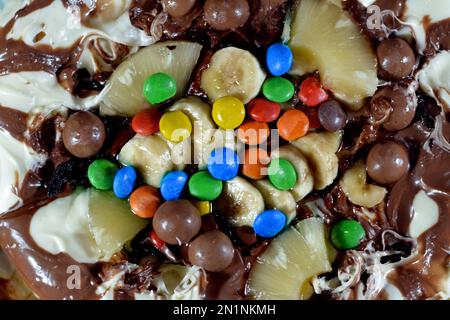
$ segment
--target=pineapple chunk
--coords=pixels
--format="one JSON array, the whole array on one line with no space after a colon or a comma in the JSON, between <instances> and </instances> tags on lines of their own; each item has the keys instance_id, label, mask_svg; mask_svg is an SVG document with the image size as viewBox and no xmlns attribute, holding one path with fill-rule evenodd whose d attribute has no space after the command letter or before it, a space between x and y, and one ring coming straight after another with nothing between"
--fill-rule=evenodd
<instances>
[{"instance_id":1,"label":"pineapple chunk","mask_svg":"<svg viewBox=\"0 0 450 320\"><path fill-rule=\"evenodd\" d=\"M316 275L326 272L331 271L331 260L334 259L335 252L327 238L328 233L324 224L317 218L310 218L300 222L294 227L292 227L272 241L264 253L260 255L250 272L248 286L250 296L255 299L266 300L272 299L277 300L302 300L310 298L314 291L309 281Z\"/></svg>"},{"instance_id":2,"label":"pineapple chunk","mask_svg":"<svg viewBox=\"0 0 450 320\"><path fill-rule=\"evenodd\" d=\"M289 44L294 54L294 63L291 73L301 75L318 70L320 74L323 85L334 93L336 97L345 103L351 108L356 110L362 108L364 99L373 95L378 85L377 72L377 60L368 40L364 36L358 27L335 1L325 0L301 0L294 13L291 28L291 38Z\"/></svg>"},{"instance_id":3,"label":"pineapple chunk","mask_svg":"<svg viewBox=\"0 0 450 320\"><path fill-rule=\"evenodd\" d=\"M103 255L103 260L108 260L114 254L122 249L124 245L136 235L141 229L145 227L148 221L138 217L132 213L126 200L119 199L110 191L102 191L91 188L90 193L88 219L89 217L89 226L96 243Z\"/></svg>"},{"instance_id":4,"label":"pineapple chunk","mask_svg":"<svg viewBox=\"0 0 450 320\"><path fill-rule=\"evenodd\" d=\"M200 44L182 41L169 41L155 44L141 50L122 63L113 73L101 95L100 112L103 115L116 116L132 116L148 107L146 100L143 94L143 88L145 80L151 75L158 72L163 72L168 74L176 80L177 88L177 93L176 97L180 97L183 93L186 85L197 62L202 48Z\"/></svg>"}]
</instances>

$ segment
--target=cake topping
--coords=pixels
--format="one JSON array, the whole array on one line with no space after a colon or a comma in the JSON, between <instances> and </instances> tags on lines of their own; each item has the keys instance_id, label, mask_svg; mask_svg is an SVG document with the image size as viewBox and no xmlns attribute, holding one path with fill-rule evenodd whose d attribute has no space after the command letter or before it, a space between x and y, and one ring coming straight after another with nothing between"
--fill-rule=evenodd
<instances>
[{"instance_id":1,"label":"cake topping","mask_svg":"<svg viewBox=\"0 0 450 320\"><path fill-rule=\"evenodd\" d=\"M130 166L126 166L118 170L114 178L113 186L114 194L119 198L123 199L128 197L132 193L136 183L137 179L137 173L134 168Z\"/></svg>"},{"instance_id":2,"label":"cake topping","mask_svg":"<svg viewBox=\"0 0 450 320\"><path fill-rule=\"evenodd\" d=\"M196 207L186 200L177 200L173 201L166 201L158 208L153 218L152 226L160 239L169 244L176 245L180 245L188 242L197 235L200 230L201 224L201 220L200 215Z\"/></svg>"},{"instance_id":3,"label":"cake topping","mask_svg":"<svg viewBox=\"0 0 450 320\"><path fill-rule=\"evenodd\" d=\"M287 219L286 220L286 215L282 212L278 210L267 210L258 215L255 220L253 226L255 233L260 236L266 238L270 238L274 237L285 227Z\"/></svg>"},{"instance_id":4,"label":"cake topping","mask_svg":"<svg viewBox=\"0 0 450 320\"><path fill-rule=\"evenodd\" d=\"M399 180L409 169L409 158L407 149L400 144L392 141L382 143L378 143L371 148L367 158L366 167L369 176L378 183L384 185L393 183Z\"/></svg>"},{"instance_id":5,"label":"cake topping","mask_svg":"<svg viewBox=\"0 0 450 320\"><path fill-rule=\"evenodd\" d=\"M213 178L208 171L201 171L196 173L190 178L188 186L189 186L189 191L191 195L200 200L207 201L212 201L218 198L222 192L223 186L222 181Z\"/></svg>"},{"instance_id":6,"label":"cake topping","mask_svg":"<svg viewBox=\"0 0 450 320\"><path fill-rule=\"evenodd\" d=\"M286 45L282 43L277 43L271 45L268 49L266 55L266 64L269 71L272 75L277 76L281 76L285 74L290 71L293 63L293 55L291 49Z\"/></svg>"},{"instance_id":7,"label":"cake topping","mask_svg":"<svg viewBox=\"0 0 450 320\"><path fill-rule=\"evenodd\" d=\"M331 240L334 246L339 249L344 250L352 249L358 246L365 236L365 231L361 224L354 220L342 220L333 226L331 230Z\"/></svg>"},{"instance_id":8,"label":"cake topping","mask_svg":"<svg viewBox=\"0 0 450 320\"><path fill-rule=\"evenodd\" d=\"M106 136L105 127L100 118L99 118L91 112L81 111L73 114L69 117L65 124L63 132L63 137L64 145L69 152L80 158L86 158L97 154L103 146Z\"/></svg>"},{"instance_id":9,"label":"cake topping","mask_svg":"<svg viewBox=\"0 0 450 320\"><path fill-rule=\"evenodd\" d=\"M161 181L161 185L160 189L162 197L167 201L180 199L183 191L187 183L188 175L183 171L175 170L177 171L172 171L168 173L163 177Z\"/></svg>"},{"instance_id":10,"label":"cake topping","mask_svg":"<svg viewBox=\"0 0 450 320\"><path fill-rule=\"evenodd\" d=\"M301 83L299 93L298 91L298 96L305 105L309 107L315 107L328 99L328 95L326 91L322 87L320 81L315 77L308 77Z\"/></svg>"},{"instance_id":11,"label":"cake topping","mask_svg":"<svg viewBox=\"0 0 450 320\"><path fill-rule=\"evenodd\" d=\"M347 121L347 117L346 113L338 102L334 100L328 100L330 101L323 102L320 106L318 110L318 116L321 126L325 129L332 132L337 131L343 128Z\"/></svg>"},{"instance_id":12,"label":"cake topping","mask_svg":"<svg viewBox=\"0 0 450 320\"><path fill-rule=\"evenodd\" d=\"M159 190L153 187L149 186L141 186L134 191L130 196L129 200L131 209L134 214L142 218L152 218L160 205L161 205L162 201Z\"/></svg>"},{"instance_id":13,"label":"cake topping","mask_svg":"<svg viewBox=\"0 0 450 320\"><path fill-rule=\"evenodd\" d=\"M291 109L284 112L277 122L277 127L279 131L279 135L284 139L288 141L292 141L304 136L307 134L309 127L309 119L304 112L295 109Z\"/></svg>"},{"instance_id":14,"label":"cake topping","mask_svg":"<svg viewBox=\"0 0 450 320\"><path fill-rule=\"evenodd\" d=\"M387 79L398 80L410 75L416 63L414 51L406 41L399 38L395 38L393 39L386 39L379 44L377 48L377 56L382 77Z\"/></svg>"},{"instance_id":15,"label":"cake topping","mask_svg":"<svg viewBox=\"0 0 450 320\"><path fill-rule=\"evenodd\" d=\"M199 266L210 272L219 272L225 270L232 262L234 255L234 249L231 240L223 232L216 230L212 230L200 235L190 243L188 250L189 261L193 264Z\"/></svg>"},{"instance_id":16,"label":"cake topping","mask_svg":"<svg viewBox=\"0 0 450 320\"><path fill-rule=\"evenodd\" d=\"M117 165L109 160L103 159L97 159L89 165L87 174L89 181L94 188L101 190L109 190L113 188L114 178L118 169Z\"/></svg>"},{"instance_id":17,"label":"cake topping","mask_svg":"<svg viewBox=\"0 0 450 320\"><path fill-rule=\"evenodd\" d=\"M169 13L172 17L181 17L189 13L193 8L196 3L196 0L162 0L162 3L165 11Z\"/></svg>"},{"instance_id":18,"label":"cake topping","mask_svg":"<svg viewBox=\"0 0 450 320\"><path fill-rule=\"evenodd\" d=\"M263 85L262 90L265 97L269 100L273 102L282 103L289 101L293 96L295 92L294 85L288 80L284 78L280 77L273 77L266 80Z\"/></svg>"},{"instance_id":19,"label":"cake topping","mask_svg":"<svg viewBox=\"0 0 450 320\"><path fill-rule=\"evenodd\" d=\"M281 111L281 107L279 103L272 102L262 98L256 98L249 103L247 110L248 115L256 121L261 122L271 122L276 120L279 116Z\"/></svg>"},{"instance_id":20,"label":"cake topping","mask_svg":"<svg viewBox=\"0 0 450 320\"><path fill-rule=\"evenodd\" d=\"M157 109L148 109L140 112L136 114L133 118L132 123L132 127L133 131L141 135L146 136L154 134L160 130L159 125L160 120L162 115Z\"/></svg>"},{"instance_id":21,"label":"cake topping","mask_svg":"<svg viewBox=\"0 0 450 320\"><path fill-rule=\"evenodd\" d=\"M204 12L205 20L215 29L220 31L229 30L235 29L245 24L248 19L250 14L248 0L230 0L226 1L216 0L206 0L204 7Z\"/></svg>"}]
</instances>

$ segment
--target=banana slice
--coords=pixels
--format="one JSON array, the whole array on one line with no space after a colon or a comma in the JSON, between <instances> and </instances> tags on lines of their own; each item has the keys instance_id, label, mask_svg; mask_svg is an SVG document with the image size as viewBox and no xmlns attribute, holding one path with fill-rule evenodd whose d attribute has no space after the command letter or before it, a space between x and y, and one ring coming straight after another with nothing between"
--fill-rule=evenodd
<instances>
[{"instance_id":1,"label":"banana slice","mask_svg":"<svg viewBox=\"0 0 450 320\"><path fill-rule=\"evenodd\" d=\"M294 166L296 170L297 174L297 181L294 187L290 191L294 197L295 201L300 201L308 194L313 190L314 182L314 178L308 164L307 159L303 155L301 151L295 147L291 145L286 145L279 148L278 154L274 152L274 156L285 159L291 162Z\"/></svg>"},{"instance_id":2,"label":"banana slice","mask_svg":"<svg viewBox=\"0 0 450 320\"><path fill-rule=\"evenodd\" d=\"M296 202L292 193L288 191L283 191L276 188L267 180L257 180L253 182L255 187L259 190L263 197L265 202L265 209L277 209L285 213L288 219L288 224L296 215Z\"/></svg>"},{"instance_id":3,"label":"banana slice","mask_svg":"<svg viewBox=\"0 0 450 320\"><path fill-rule=\"evenodd\" d=\"M239 99L245 104L257 96L264 81L266 76L258 61L250 52L234 47L227 47L216 52L212 57L208 69L203 72L201 79L201 87L213 102L218 99L225 96L233 96Z\"/></svg>"},{"instance_id":4,"label":"banana slice","mask_svg":"<svg viewBox=\"0 0 450 320\"><path fill-rule=\"evenodd\" d=\"M211 107L200 99L196 97L187 97L189 98L182 99L175 103L168 111L173 111L177 110L182 111L188 116L192 123L193 128L192 141L192 153L193 163L198 164L200 168L206 167L207 159L204 155L208 150L210 153L208 146L213 143L216 126L211 116Z\"/></svg>"},{"instance_id":5,"label":"banana slice","mask_svg":"<svg viewBox=\"0 0 450 320\"><path fill-rule=\"evenodd\" d=\"M231 180L224 182L224 186L222 194L215 203L215 205L219 212L228 218L229 222L235 227L244 226L253 226L253 223L257 215L264 211L264 199L260 192L250 183L239 176Z\"/></svg>"},{"instance_id":6,"label":"banana slice","mask_svg":"<svg viewBox=\"0 0 450 320\"><path fill-rule=\"evenodd\" d=\"M176 170L183 170L187 164L192 164L191 156L192 148L190 139L186 139L181 142L177 143L172 142L168 140L160 133L154 134L159 137L166 143L170 150L170 158L173 163Z\"/></svg>"},{"instance_id":7,"label":"banana slice","mask_svg":"<svg viewBox=\"0 0 450 320\"><path fill-rule=\"evenodd\" d=\"M341 142L342 134L339 132L335 133L329 132L316 133L314 132L292 142L291 144L300 150L308 160L309 164L314 176L314 190L322 190L333 182L338 173L338 159L335 153L338 149Z\"/></svg>"},{"instance_id":8,"label":"banana slice","mask_svg":"<svg viewBox=\"0 0 450 320\"><path fill-rule=\"evenodd\" d=\"M172 76L175 80L177 84L177 93L176 97L180 97L184 90L199 57L202 47L200 44L183 41L169 41L167 42L161 42L147 47L139 51L121 64L114 72L110 78L101 94L100 112L102 115L119 116L132 116L148 107L147 103L143 95L143 86L146 79L152 74L159 72L163 72Z\"/></svg>"},{"instance_id":9,"label":"banana slice","mask_svg":"<svg viewBox=\"0 0 450 320\"><path fill-rule=\"evenodd\" d=\"M171 150L167 143L158 135L144 136L137 135L126 143L119 155L119 161L124 164L134 166L142 175L146 183L157 188L160 188L160 181L166 172L176 169L176 167L172 161Z\"/></svg>"},{"instance_id":10,"label":"banana slice","mask_svg":"<svg viewBox=\"0 0 450 320\"><path fill-rule=\"evenodd\" d=\"M382 202L386 194L386 188L366 183L366 170L363 161L359 161L352 167L345 172L340 183L341 188L347 197L353 204L369 208L373 207Z\"/></svg>"}]
</instances>

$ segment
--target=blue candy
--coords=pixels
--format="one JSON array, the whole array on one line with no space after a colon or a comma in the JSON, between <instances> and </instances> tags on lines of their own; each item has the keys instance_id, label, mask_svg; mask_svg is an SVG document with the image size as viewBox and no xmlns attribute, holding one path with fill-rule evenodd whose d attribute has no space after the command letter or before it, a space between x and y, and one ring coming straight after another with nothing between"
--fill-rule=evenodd
<instances>
[{"instance_id":1,"label":"blue candy","mask_svg":"<svg viewBox=\"0 0 450 320\"><path fill-rule=\"evenodd\" d=\"M239 168L239 158L236 152L230 149L226 148L218 148L213 150L208 160L208 170L215 179L225 181L230 180L237 176Z\"/></svg>"},{"instance_id":2,"label":"blue candy","mask_svg":"<svg viewBox=\"0 0 450 320\"><path fill-rule=\"evenodd\" d=\"M275 76L281 76L288 72L291 68L293 63L293 56L292 52L288 46L282 43L275 43L268 48L266 56L266 61L267 67L271 74Z\"/></svg>"},{"instance_id":3,"label":"blue candy","mask_svg":"<svg viewBox=\"0 0 450 320\"><path fill-rule=\"evenodd\" d=\"M268 210L263 212L257 216L254 222L253 227L256 234L262 237L267 238L271 238L277 235L284 227L286 223L286 215L282 212L278 210L272 209L274 210Z\"/></svg>"},{"instance_id":4,"label":"blue candy","mask_svg":"<svg viewBox=\"0 0 450 320\"><path fill-rule=\"evenodd\" d=\"M134 188L137 178L137 174L135 169L131 166L127 166L122 168L116 172L113 183L113 190L115 194L118 198L126 198L133 192Z\"/></svg>"},{"instance_id":5,"label":"blue candy","mask_svg":"<svg viewBox=\"0 0 450 320\"><path fill-rule=\"evenodd\" d=\"M181 171L172 171L167 174L162 178L160 191L163 198L168 201L179 199L185 187L188 180L188 176L185 172Z\"/></svg>"}]
</instances>

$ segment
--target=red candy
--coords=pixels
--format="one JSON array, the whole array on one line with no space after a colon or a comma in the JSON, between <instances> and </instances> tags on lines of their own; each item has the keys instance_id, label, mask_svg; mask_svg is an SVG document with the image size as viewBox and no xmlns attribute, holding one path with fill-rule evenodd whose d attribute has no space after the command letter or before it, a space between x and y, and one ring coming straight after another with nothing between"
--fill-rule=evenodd
<instances>
[{"instance_id":1,"label":"red candy","mask_svg":"<svg viewBox=\"0 0 450 320\"><path fill-rule=\"evenodd\" d=\"M148 109L138 113L133 117L132 124L132 129L137 133L144 136L148 136L153 134L159 131L159 122L162 115L158 110L154 109Z\"/></svg>"},{"instance_id":2,"label":"red candy","mask_svg":"<svg viewBox=\"0 0 450 320\"><path fill-rule=\"evenodd\" d=\"M270 122L274 121L278 118L280 114L281 108L280 104L273 102L260 98L256 98L249 103L247 111L251 118L258 122Z\"/></svg>"},{"instance_id":3,"label":"red candy","mask_svg":"<svg viewBox=\"0 0 450 320\"><path fill-rule=\"evenodd\" d=\"M326 91L321 87L321 83L317 78L313 77L307 77L301 84L298 96L305 105L309 107L313 107L317 106L328 99L328 95Z\"/></svg>"},{"instance_id":4,"label":"red candy","mask_svg":"<svg viewBox=\"0 0 450 320\"><path fill-rule=\"evenodd\" d=\"M154 230L153 229L150 233L150 238L152 243L158 250L162 250L164 248L165 244L166 243L159 238Z\"/></svg>"}]
</instances>

